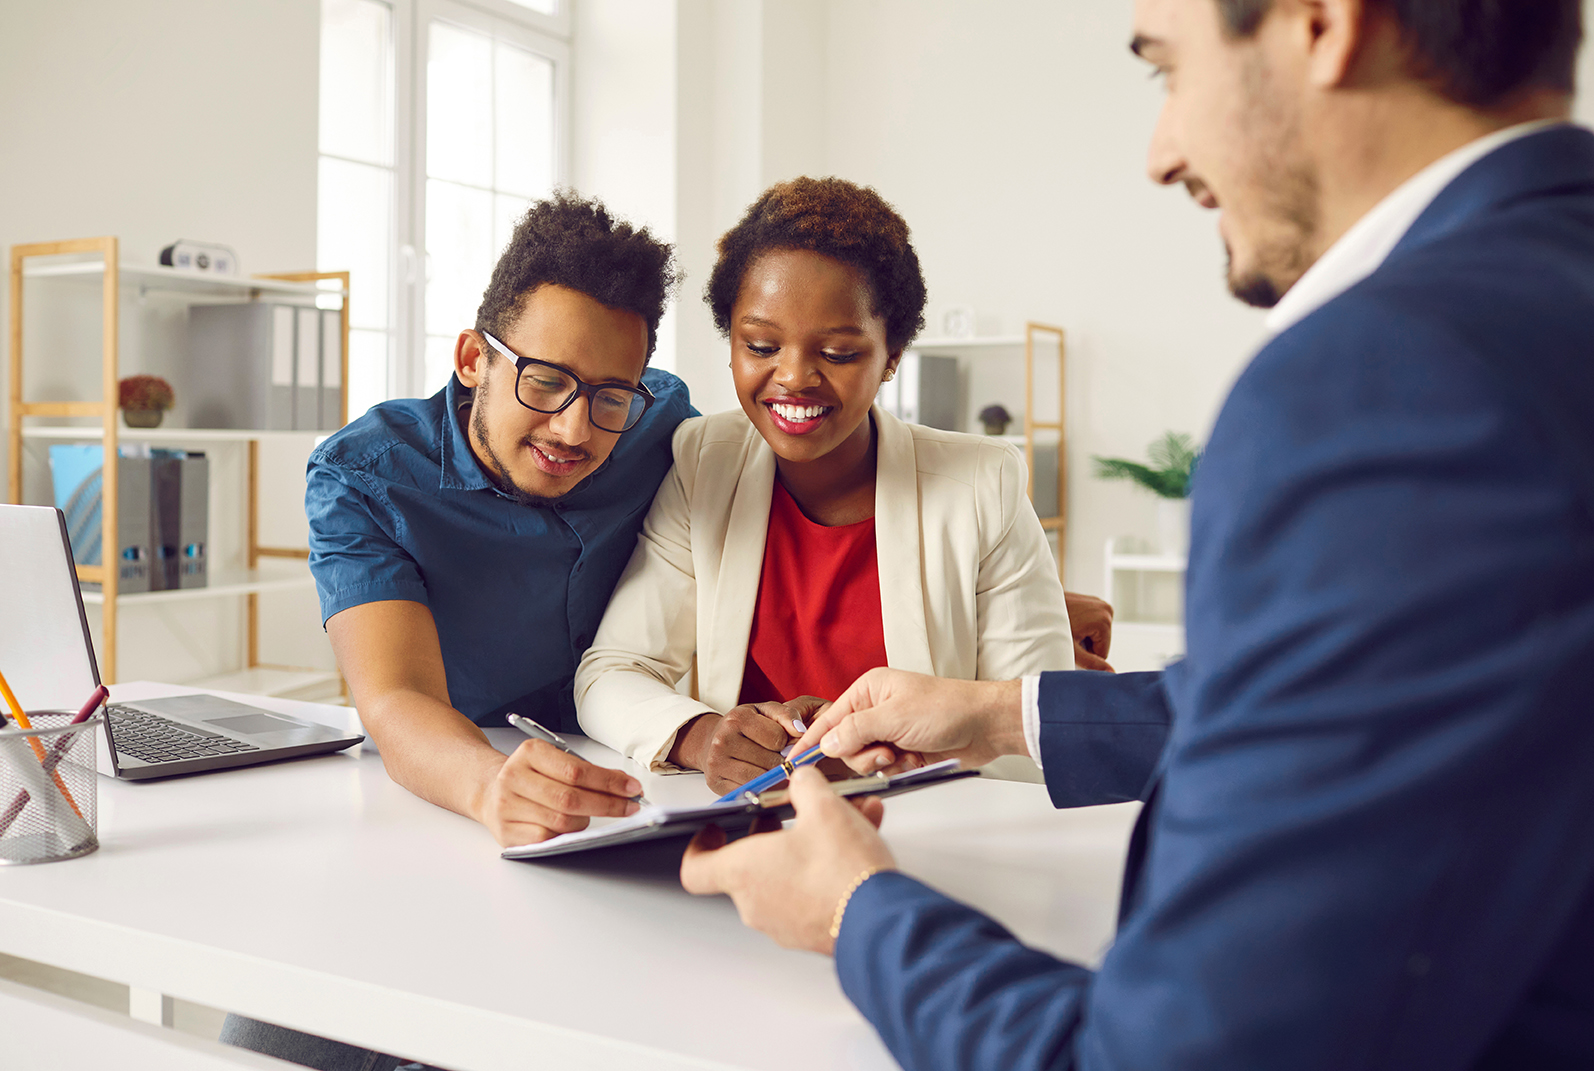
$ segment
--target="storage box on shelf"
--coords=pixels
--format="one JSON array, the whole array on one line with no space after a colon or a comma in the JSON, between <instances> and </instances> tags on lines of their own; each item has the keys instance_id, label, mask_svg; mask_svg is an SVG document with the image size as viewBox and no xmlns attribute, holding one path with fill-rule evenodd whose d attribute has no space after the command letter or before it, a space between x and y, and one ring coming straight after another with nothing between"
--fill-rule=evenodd
<instances>
[{"instance_id":1,"label":"storage box on shelf","mask_svg":"<svg viewBox=\"0 0 1594 1071\"><path fill-rule=\"evenodd\" d=\"M240 673L206 679L213 687L230 687L234 677L252 684L248 691L326 694L326 685L342 688L338 674L259 663L259 593L314 588L307 569L262 568L262 558L306 562L308 549L260 544L259 451L261 441L314 433L245 428L121 428L118 419L118 384L122 373L119 295L126 289L175 297L178 302L213 303L217 298L245 302L271 301L313 309L337 302L340 323L328 326L322 343L336 340L341 352L322 372L328 383L335 374L337 395L317 396L318 412L335 408L335 418L322 423L340 427L347 419L349 273L308 271L243 278L121 262L115 236L12 246L10 260L10 344L8 502L24 502L24 440L99 441L102 452L101 503L102 563L117 563L119 447L123 440L194 449L209 444L238 443L248 448L244 571L212 570L206 587L121 595L118 569L99 565L78 565L79 580L100 588L84 592L85 603L100 606L102 616L101 674L108 683L118 680L117 627L119 604L163 603L242 596L246 601L246 662ZM24 283L54 279L92 280L98 276L101 306L100 397L97 401L31 401L24 399ZM35 418L93 418L95 423L39 425Z\"/></svg>"},{"instance_id":2,"label":"storage box on shelf","mask_svg":"<svg viewBox=\"0 0 1594 1071\"><path fill-rule=\"evenodd\" d=\"M1023 354L1024 401L1021 433L1000 436L1023 447L1028 473L1028 493L1044 528L1055 536L1059 575L1061 579L1066 548L1067 515L1066 422L1066 335L1062 328L1029 321L1022 335L957 338L920 338L910 348L928 356L951 356L969 360L968 379L972 385L981 377L973 362L988 363L991 357ZM971 412L998 399L972 394L963 407L972 411L958 422L972 432L980 429Z\"/></svg>"},{"instance_id":3,"label":"storage box on shelf","mask_svg":"<svg viewBox=\"0 0 1594 1071\"><path fill-rule=\"evenodd\" d=\"M1185 649L1185 632L1182 622L1182 605L1177 601L1181 592L1175 585L1167 611L1159 614L1148 596L1148 578L1169 577L1177 585L1182 579L1187 564L1185 556L1124 552L1119 539L1107 539L1105 550L1104 593L1116 606L1110 662L1120 671L1152 670L1161 668L1183 656Z\"/></svg>"}]
</instances>

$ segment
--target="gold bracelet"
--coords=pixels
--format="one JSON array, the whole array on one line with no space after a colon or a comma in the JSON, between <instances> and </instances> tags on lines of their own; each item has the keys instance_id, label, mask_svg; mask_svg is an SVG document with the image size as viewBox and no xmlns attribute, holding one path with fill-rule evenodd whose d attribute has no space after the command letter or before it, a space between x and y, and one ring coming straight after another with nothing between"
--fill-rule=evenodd
<instances>
[{"instance_id":1,"label":"gold bracelet","mask_svg":"<svg viewBox=\"0 0 1594 1071\"><path fill-rule=\"evenodd\" d=\"M834 941L838 939L845 911L853 895L860 886L876 873L889 868L877 865L866 868L854 879L841 896L837 904L829 932L830 938Z\"/></svg>"}]
</instances>

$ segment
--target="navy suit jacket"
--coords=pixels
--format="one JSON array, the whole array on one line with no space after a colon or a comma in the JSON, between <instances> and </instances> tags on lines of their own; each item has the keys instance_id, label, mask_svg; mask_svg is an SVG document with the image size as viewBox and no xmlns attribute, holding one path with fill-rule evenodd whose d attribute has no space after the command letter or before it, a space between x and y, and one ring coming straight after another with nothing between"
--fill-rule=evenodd
<instances>
[{"instance_id":1,"label":"navy suit jacket","mask_svg":"<svg viewBox=\"0 0 1594 1071\"><path fill-rule=\"evenodd\" d=\"M1131 846L1118 937L1096 973L1024 947L993 921L899 874L877 875L852 897L836 951L841 983L905 1068L1021 1069L1553 1069L1594 1067L1594 134L1558 127L1511 143L1474 165L1440 195L1376 273L1269 343L1239 379L1216 424L1195 488L1187 597L1188 657L1162 674L1051 673L1042 678L1040 742L1050 791L1057 806L1146 799Z\"/></svg>"}]
</instances>

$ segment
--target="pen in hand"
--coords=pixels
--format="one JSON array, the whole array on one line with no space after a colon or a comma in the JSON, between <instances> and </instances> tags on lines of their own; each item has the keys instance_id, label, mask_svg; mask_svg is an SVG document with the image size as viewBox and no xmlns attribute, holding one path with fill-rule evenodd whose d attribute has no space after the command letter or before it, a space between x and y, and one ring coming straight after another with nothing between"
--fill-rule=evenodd
<instances>
[{"instance_id":1,"label":"pen in hand","mask_svg":"<svg viewBox=\"0 0 1594 1071\"><path fill-rule=\"evenodd\" d=\"M511 712L507 717L509 723L530 738L548 743L564 753L580 757L578 753L561 737L532 720ZM629 799L643 806L647 806L648 802L644 795L640 794Z\"/></svg>"}]
</instances>

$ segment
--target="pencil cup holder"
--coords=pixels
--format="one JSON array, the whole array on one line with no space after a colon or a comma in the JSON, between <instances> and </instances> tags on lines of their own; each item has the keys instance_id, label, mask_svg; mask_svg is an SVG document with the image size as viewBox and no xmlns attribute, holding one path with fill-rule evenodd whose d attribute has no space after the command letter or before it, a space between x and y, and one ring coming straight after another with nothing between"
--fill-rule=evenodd
<instances>
[{"instance_id":1,"label":"pencil cup holder","mask_svg":"<svg viewBox=\"0 0 1594 1071\"><path fill-rule=\"evenodd\" d=\"M24 730L13 725L0 731L0 865L40 863L74 858L97 850L95 742L93 734L101 729L102 716L98 715L73 726L70 713L41 712L29 715L33 728Z\"/></svg>"}]
</instances>

